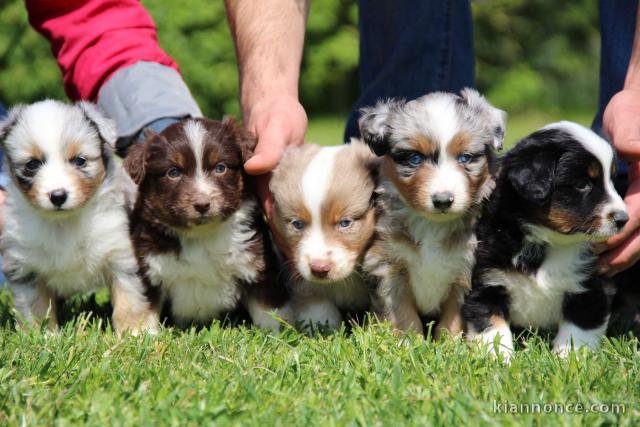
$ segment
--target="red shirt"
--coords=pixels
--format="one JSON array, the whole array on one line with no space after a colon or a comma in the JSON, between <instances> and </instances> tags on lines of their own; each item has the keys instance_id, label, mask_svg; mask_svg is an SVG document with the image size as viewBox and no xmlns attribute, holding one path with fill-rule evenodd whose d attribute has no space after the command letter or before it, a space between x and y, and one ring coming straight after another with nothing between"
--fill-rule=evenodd
<instances>
[{"instance_id":1,"label":"red shirt","mask_svg":"<svg viewBox=\"0 0 640 427\"><path fill-rule=\"evenodd\" d=\"M30 24L50 41L53 52L62 71L65 89L69 97L74 100L82 99L96 101L100 87L117 71L140 61L155 62L178 70L177 64L159 47L155 25L150 15L137 0L26 0Z\"/></svg>"}]
</instances>

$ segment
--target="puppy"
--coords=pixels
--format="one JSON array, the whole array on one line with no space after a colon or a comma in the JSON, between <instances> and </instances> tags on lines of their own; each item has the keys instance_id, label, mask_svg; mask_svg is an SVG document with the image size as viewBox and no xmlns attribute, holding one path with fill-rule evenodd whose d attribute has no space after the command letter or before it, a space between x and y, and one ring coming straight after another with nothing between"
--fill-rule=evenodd
<instances>
[{"instance_id":1,"label":"puppy","mask_svg":"<svg viewBox=\"0 0 640 427\"><path fill-rule=\"evenodd\" d=\"M154 332L157 328L157 319L149 309L142 284L137 275L137 267L128 233L128 221L124 192L131 183L113 158L113 147L116 137L113 123L102 115L91 103L79 103L74 105L48 100L25 106L14 107L0 129L0 137L5 153L5 165L11 176L11 181L7 188L6 223L1 242L4 259L4 269L21 322L36 326L50 313L49 327L56 329L56 299L105 286L110 286L113 309L113 321L116 331L145 329Z\"/></svg>"},{"instance_id":2,"label":"puppy","mask_svg":"<svg viewBox=\"0 0 640 427\"><path fill-rule=\"evenodd\" d=\"M595 274L596 257L590 252L590 243L605 240L620 231L628 220L625 205L613 186L614 151L608 143L590 130L572 122L559 122L547 126L520 141L503 159L497 179L497 188L478 227L478 246L471 293L466 298L463 313L469 329L469 337L490 344L497 343L499 352L508 360L513 348L510 325L557 330L553 349L564 356L574 347L597 347L606 330L610 311L610 299L603 280Z\"/></svg>"},{"instance_id":3,"label":"puppy","mask_svg":"<svg viewBox=\"0 0 640 427\"><path fill-rule=\"evenodd\" d=\"M375 279L373 275L377 260L375 244L377 238L376 223L383 210L378 200L377 179L378 160L368 147L355 139L351 144L333 147L321 147L310 144L287 148L279 165L274 171L270 184L274 199L272 222L273 233L285 259L293 305L298 321L306 326L319 323L337 330L342 319L342 312L360 312L371 307L369 288Z\"/></svg>"},{"instance_id":4,"label":"puppy","mask_svg":"<svg viewBox=\"0 0 640 427\"><path fill-rule=\"evenodd\" d=\"M455 336L463 329L460 312L464 292L469 286L474 251L477 241L473 230L480 212L481 204L490 194L494 185L491 174L495 158L493 150L501 148L505 130L505 113L493 107L474 90L465 89L459 95L438 92L424 96L412 101L392 100L378 103L375 107L363 109L359 124L362 136L378 155L383 156L383 185L390 209L385 240L387 257L397 257L402 268L395 268L387 281L381 284L378 294L383 306L384 316L397 328L404 331L411 329L423 334L422 316L440 316L435 335L446 329Z\"/></svg>"},{"instance_id":5,"label":"puppy","mask_svg":"<svg viewBox=\"0 0 640 427\"><path fill-rule=\"evenodd\" d=\"M273 258L259 207L243 170L243 164L251 155L256 142L229 117L220 122L208 119L187 119L168 127L160 134L146 132L146 141L131 147L124 166L138 186L138 194L132 216L131 234L140 268L152 306L159 314L168 302L172 319L181 327L193 322L207 322L242 305L246 307L254 323L265 329L279 329L279 322L267 311L274 310L284 304L286 293L280 293L272 273ZM286 307L278 313L286 319Z\"/></svg>"}]
</instances>

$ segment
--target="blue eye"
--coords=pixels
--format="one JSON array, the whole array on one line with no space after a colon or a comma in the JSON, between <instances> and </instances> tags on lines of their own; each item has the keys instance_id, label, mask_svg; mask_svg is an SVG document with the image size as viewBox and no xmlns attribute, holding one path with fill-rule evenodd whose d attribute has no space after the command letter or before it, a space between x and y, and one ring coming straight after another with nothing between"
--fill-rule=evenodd
<instances>
[{"instance_id":1,"label":"blue eye","mask_svg":"<svg viewBox=\"0 0 640 427\"><path fill-rule=\"evenodd\" d=\"M215 165L214 171L217 173L222 173L226 170L226 166L222 163L219 163Z\"/></svg>"},{"instance_id":2,"label":"blue eye","mask_svg":"<svg viewBox=\"0 0 640 427\"><path fill-rule=\"evenodd\" d=\"M77 156L73 158L72 157L71 161L74 165L78 167L82 167L86 164L86 160L84 157L80 156Z\"/></svg>"},{"instance_id":3,"label":"blue eye","mask_svg":"<svg viewBox=\"0 0 640 427\"><path fill-rule=\"evenodd\" d=\"M303 221L297 219L290 222L295 229L299 230L301 230L303 229L305 225Z\"/></svg>"},{"instance_id":4,"label":"blue eye","mask_svg":"<svg viewBox=\"0 0 640 427\"><path fill-rule=\"evenodd\" d=\"M172 167L166 172L167 176L174 179L180 177L182 173L181 172L178 168L174 167Z\"/></svg>"},{"instance_id":5,"label":"blue eye","mask_svg":"<svg viewBox=\"0 0 640 427\"><path fill-rule=\"evenodd\" d=\"M416 167L420 165L424 162L425 159L423 155L417 152L415 152L409 156L408 161L410 165Z\"/></svg>"},{"instance_id":6,"label":"blue eye","mask_svg":"<svg viewBox=\"0 0 640 427\"><path fill-rule=\"evenodd\" d=\"M352 222L351 220L347 219L342 219L338 224L339 228L345 229L351 226Z\"/></svg>"},{"instance_id":7,"label":"blue eye","mask_svg":"<svg viewBox=\"0 0 640 427\"><path fill-rule=\"evenodd\" d=\"M457 159L457 161L461 164L465 164L470 162L473 158L474 157L470 154L464 153L465 154L460 154Z\"/></svg>"}]
</instances>

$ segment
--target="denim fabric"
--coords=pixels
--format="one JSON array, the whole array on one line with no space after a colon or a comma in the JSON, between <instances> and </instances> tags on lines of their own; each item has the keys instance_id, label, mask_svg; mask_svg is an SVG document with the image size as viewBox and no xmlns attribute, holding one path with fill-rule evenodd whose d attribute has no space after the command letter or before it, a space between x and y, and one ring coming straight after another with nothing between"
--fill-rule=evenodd
<instances>
[{"instance_id":1,"label":"denim fabric","mask_svg":"<svg viewBox=\"0 0 640 427\"><path fill-rule=\"evenodd\" d=\"M602 118L605 108L612 97L623 88L625 78L633 45L636 24L637 0L600 0L599 6L600 14L601 48L600 79L599 108L596 116L591 127L597 132L602 133ZM627 179L627 166L621 159L618 166L619 173L616 179L616 187L621 194L626 193Z\"/></svg>"},{"instance_id":2,"label":"denim fabric","mask_svg":"<svg viewBox=\"0 0 640 427\"><path fill-rule=\"evenodd\" d=\"M360 59L359 72L361 95L354 106L347 123L345 133L345 141L359 134L357 126L360 107L374 105L377 100L392 97L402 97L410 100L432 91L458 91L465 87L475 86L473 31L470 1L466 0L425 0L419 1L397 0L359 0Z\"/></svg>"}]
</instances>

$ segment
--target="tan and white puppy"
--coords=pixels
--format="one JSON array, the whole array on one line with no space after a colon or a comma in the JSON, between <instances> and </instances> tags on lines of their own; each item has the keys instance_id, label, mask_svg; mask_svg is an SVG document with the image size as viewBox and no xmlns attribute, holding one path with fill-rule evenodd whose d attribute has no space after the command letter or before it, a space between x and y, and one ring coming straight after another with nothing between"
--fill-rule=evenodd
<instances>
[{"instance_id":1,"label":"tan and white puppy","mask_svg":"<svg viewBox=\"0 0 640 427\"><path fill-rule=\"evenodd\" d=\"M49 327L56 329L56 299L105 286L110 286L113 309L113 323L117 331L129 330L135 333L141 329L156 331L158 320L149 309L142 284L137 275L137 267L129 234L125 196L132 183L113 159L113 147L116 137L114 124L90 103L67 104L49 100L12 109L7 120L0 125L0 140L5 151L5 165L12 178L7 188L6 223L1 242L4 259L4 269L20 321L36 326L49 314Z\"/></svg>"},{"instance_id":2,"label":"tan and white puppy","mask_svg":"<svg viewBox=\"0 0 640 427\"><path fill-rule=\"evenodd\" d=\"M376 224L382 210L378 197L377 180L378 159L364 143L355 140L351 144L332 147L321 147L310 144L287 149L271 180L270 187L274 195L273 220L273 234L287 261L293 305L298 321L304 324L325 324L338 329L342 318L341 312L357 312L369 309L371 305L369 286L375 286L376 280L371 273L377 262L374 248L377 237Z\"/></svg>"},{"instance_id":3,"label":"tan and white puppy","mask_svg":"<svg viewBox=\"0 0 640 427\"><path fill-rule=\"evenodd\" d=\"M424 96L412 101L392 100L378 103L375 107L363 109L359 123L362 136L377 154L384 156L383 167L383 185L389 198L389 223L383 226L391 232L386 240L388 257L398 257L404 266L404 271L396 271L391 280L383 284L380 289L386 317L399 329L423 331L421 316L439 316L436 335L444 328L457 335L462 329L460 310L465 290L469 289L470 277L474 261L474 251L477 242L473 230L483 204L495 186L490 173L495 160L493 150L501 148L505 127L505 113L493 107L474 90L464 89L460 95L439 92Z\"/></svg>"}]
</instances>

